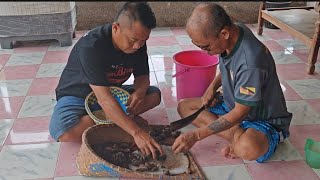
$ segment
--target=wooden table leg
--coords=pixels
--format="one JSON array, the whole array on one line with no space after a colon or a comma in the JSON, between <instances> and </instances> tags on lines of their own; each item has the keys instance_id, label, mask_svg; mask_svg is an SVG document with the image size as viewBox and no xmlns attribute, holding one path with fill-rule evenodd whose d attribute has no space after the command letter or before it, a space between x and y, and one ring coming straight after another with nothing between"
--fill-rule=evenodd
<instances>
[{"instance_id":1,"label":"wooden table leg","mask_svg":"<svg viewBox=\"0 0 320 180\"><path fill-rule=\"evenodd\" d=\"M262 35L263 31L263 27L264 19L262 17L262 10L266 9L265 8L265 2L263 2L260 6L259 10L258 25L257 33L258 35Z\"/></svg>"},{"instance_id":2,"label":"wooden table leg","mask_svg":"<svg viewBox=\"0 0 320 180\"><path fill-rule=\"evenodd\" d=\"M316 63L319 50L320 42L320 26L320 22L319 19L316 23L316 28L312 43L312 44L309 51L308 59L308 63L307 73L312 75L313 73L314 75L315 67L315 63Z\"/></svg>"}]
</instances>

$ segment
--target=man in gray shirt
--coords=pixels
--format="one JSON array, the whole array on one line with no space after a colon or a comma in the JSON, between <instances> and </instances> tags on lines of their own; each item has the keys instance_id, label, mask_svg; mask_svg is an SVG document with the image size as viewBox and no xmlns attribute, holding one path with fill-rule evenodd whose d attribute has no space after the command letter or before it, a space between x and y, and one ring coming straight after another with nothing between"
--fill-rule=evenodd
<instances>
[{"instance_id":1,"label":"man in gray shirt","mask_svg":"<svg viewBox=\"0 0 320 180\"><path fill-rule=\"evenodd\" d=\"M288 112L284 97L276 71L275 63L273 58L267 47L257 39L251 31L245 25L233 23L230 18L222 7L213 3L208 4L201 4L196 7L193 12L187 23L187 32L193 43L210 55L219 54L219 64L220 72L208 88L204 95L200 98L190 98L179 101L178 110L181 117L185 117L191 114L204 105L210 107L205 111L203 111L193 123L198 128L181 135L176 140L173 146L175 152L187 151L197 142L211 135L216 134L228 140L231 144L221 151L227 158L235 158L239 157L246 160L255 160L258 162L263 162L269 158L274 152L279 142L289 136L289 126L292 118L292 114ZM221 84L223 89L223 96L216 96L216 93ZM208 104L211 99L215 99L212 104Z\"/></svg>"}]
</instances>

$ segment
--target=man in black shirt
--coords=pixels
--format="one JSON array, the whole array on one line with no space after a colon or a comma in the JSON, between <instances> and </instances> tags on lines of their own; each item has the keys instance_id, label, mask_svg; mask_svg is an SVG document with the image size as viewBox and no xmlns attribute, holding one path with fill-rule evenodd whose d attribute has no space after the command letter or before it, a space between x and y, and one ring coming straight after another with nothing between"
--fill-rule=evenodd
<instances>
[{"instance_id":1,"label":"man in black shirt","mask_svg":"<svg viewBox=\"0 0 320 180\"><path fill-rule=\"evenodd\" d=\"M162 155L163 151L158 143L147 133L140 128L132 119L127 116L111 93L108 86L116 86L124 88L131 94L128 103L127 112L133 115L138 115L158 105L161 100L160 89L150 86L148 58L147 52L146 41L149 37L151 30L156 27L156 20L153 12L147 3L138 2L136 3L125 3L118 14L114 23L95 28L81 37L72 50L65 68L62 74L56 91L57 103L54 109L49 128L51 136L57 141L74 141L81 142L81 138L83 133L86 129L94 124L93 120L87 115L84 105L86 96L93 90L99 102L99 104L107 116L116 124L127 132L132 135L137 145L143 153L147 155L151 153L155 157L155 152L158 148ZM133 72L134 78L134 85L122 85L130 77Z\"/></svg>"}]
</instances>

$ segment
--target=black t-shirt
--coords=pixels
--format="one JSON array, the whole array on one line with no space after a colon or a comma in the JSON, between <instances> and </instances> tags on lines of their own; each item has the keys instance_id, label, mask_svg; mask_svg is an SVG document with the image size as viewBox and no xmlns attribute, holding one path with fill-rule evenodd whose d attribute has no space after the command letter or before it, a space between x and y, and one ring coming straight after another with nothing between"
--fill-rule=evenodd
<instances>
[{"instance_id":1,"label":"black t-shirt","mask_svg":"<svg viewBox=\"0 0 320 180\"><path fill-rule=\"evenodd\" d=\"M83 35L75 45L71 52L66 66L62 73L59 83L56 89L56 94L57 100L64 96L74 96L84 98L92 91L89 84L100 86L121 86L130 77L132 72L135 77L149 74L149 70L147 50L146 44L133 54L127 54L115 48L112 42L112 33L111 24L107 24L96 28Z\"/></svg>"}]
</instances>

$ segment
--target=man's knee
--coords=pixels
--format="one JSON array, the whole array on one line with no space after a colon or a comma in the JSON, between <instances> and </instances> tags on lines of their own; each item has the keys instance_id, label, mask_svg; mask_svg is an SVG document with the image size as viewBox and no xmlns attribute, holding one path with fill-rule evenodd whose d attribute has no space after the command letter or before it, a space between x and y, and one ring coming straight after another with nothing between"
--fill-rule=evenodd
<instances>
[{"instance_id":1,"label":"man's knee","mask_svg":"<svg viewBox=\"0 0 320 180\"><path fill-rule=\"evenodd\" d=\"M96 124L94 122L88 115L84 115L79 119L71 118L74 120L69 120L68 126L64 125L63 124L57 127L56 125L52 125L55 123L51 123L50 126L50 133L53 138L57 141L62 142L81 142L83 132L88 128ZM61 121L67 119L60 119ZM61 134L61 135L58 134L62 133Z\"/></svg>"},{"instance_id":2,"label":"man's knee","mask_svg":"<svg viewBox=\"0 0 320 180\"><path fill-rule=\"evenodd\" d=\"M188 101L187 99L181 99L180 101L179 99L177 110L180 116L182 115L184 110L189 107L187 107Z\"/></svg>"},{"instance_id":3,"label":"man's knee","mask_svg":"<svg viewBox=\"0 0 320 180\"><path fill-rule=\"evenodd\" d=\"M161 102L161 93L155 93L153 94L156 105L159 105Z\"/></svg>"},{"instance_id":4,"label":"man's knee","mask_svg":"<svg viewBox=\"0 0 320 180\"><path fill-rule=\"evenodd\" d=\"M194 103L192 100L188 99L180 99L178 103L177 112L178 110L179 115L184 117L186 115L190 113L194 108L193 109Z\"/></svg>"},{"instance_id":5,"label":"man's knee","mask_svg":"<svg viewBox=\"0 0 320 180\"><path fill-rule=\"evenodd\" d=\"M85 100L81 98L70 96L65 96L58 100L51 117L49 128L50 134L55 141L74 141L75 137L73 132L71 131L74 127L78 125L81 120L78 118L81 117L81 119L86 115L86 111L84 105ZM90 121L87 123L91 123Z\"/></svg>"},{"instance_id":6,"label":"man's knee","mask_svg":"<svg viewBox=\"0 0 320 180\"><path fill-rule=\"evenodd\" d=\"M82 138L81 139L81 135L70 132L64 132L58 139L59 142L81 142Z\"/></svg>"},{"instance_id":7,"label":"man's knee","mask_svg":"<svg viewBox=\"0 0 320 180\"><path fill-rule=\"evenodd\" d=\"M95 124L91 118L87 115L81 118L79 123L74 126L65 132L58 138L60 142L81 142L82 140L82 136L85 130L90 127L94 125L96 125Z\"/></svg>"},{"instance_id":8,"label":"man's knee","mask_svg":"<svg viewBox=\"0 0 320 180\"><path fill-rule=\"evenodd\" d=\"M161 102L161 92L159 88L154 86L150 86L147 91L147 95L148 95L152 96L153 100L154 100L155 104L159 105Z\"/></svg>"},{"instance_id":9,"label":"man's knee","mask_svg":"<svg viewBox=\"0 0 320 180\"><path fill-rule=\"evenodd\" d=\"M251 161L257 159L268 151L269 145L268 140L266 136L260 132L262 134L258 134L254 133L257 132L256 130L249 129L241 135L237 142L235 142L234 147L234 151L237 156L245 160Z\"/></svg>"},{"instance_id":10,"label":"man's knee","mask_svg":"<svg viewBox=\"0 0 320 180\"><path fill-rule=\"evenodd\" d=\"M181 115L186 113L188 114L194 112L199 109L201 108L202 104L201 105L201 100L197 98L185 98L187 99L183 99L179 100L177 110L180 115L181 117Z\"/></svg>"},{"instance_id":11,"label":"man's knee","mask_svg":"<svg viewBox=\"0 0 320 180\"><path fill-rule=\"evenodd\" d=\"M60 131L57 132L59 133L53 132L52 131L51 135L54 139L55 137L57 141L62 142L81 142L83 132L81 132L77 129L79 129L79 125L80 123L76 124L71 127L72 128L66 129L61 128ZM60 136L59 134L60 134L59 132L62 132Z\"/></svg>"}]
</instances>

